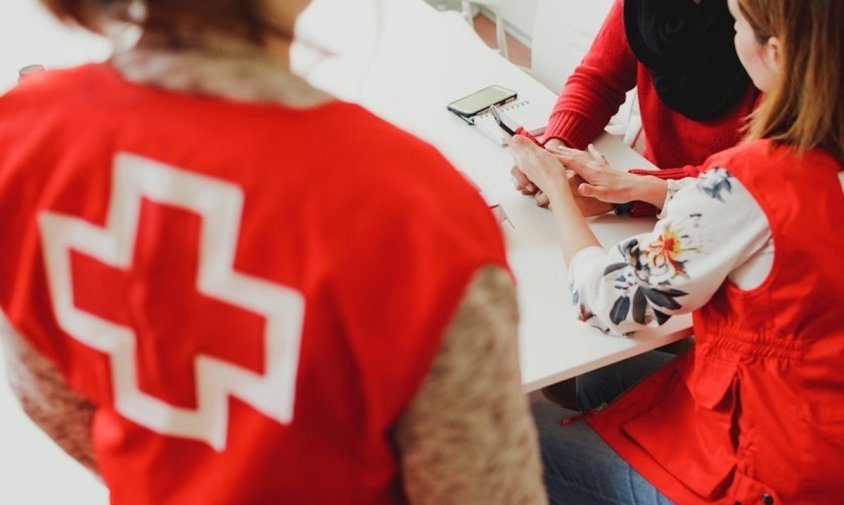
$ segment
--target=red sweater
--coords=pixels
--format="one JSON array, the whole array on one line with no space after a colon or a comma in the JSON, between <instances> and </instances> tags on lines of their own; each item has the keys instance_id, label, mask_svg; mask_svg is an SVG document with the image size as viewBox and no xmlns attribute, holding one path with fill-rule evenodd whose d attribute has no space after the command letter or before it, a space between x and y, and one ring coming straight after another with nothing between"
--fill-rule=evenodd
<instances>
[{"instance_id":1,"label":"red sweater","mask_svg":"<svg viewBox=\"0 0 844 505\"><path fill-rule=\"evenodd\" d=\"M598 137L625 99L625 92L637 86L644 134L646 139L645 157L661 168L666 168L700 164L712 154L733 146L740 140L744 118L753 110L758 92L752 85L743 100L728 114L716 121L708 122L694 121L668 108L658 96L649 70L638 61L628 45L623 20L623 0L616 0L610 12L587 55L567 81L549 120L545 139L558 138L572 146L581 149Z\"/></svg>"}]
</instances>

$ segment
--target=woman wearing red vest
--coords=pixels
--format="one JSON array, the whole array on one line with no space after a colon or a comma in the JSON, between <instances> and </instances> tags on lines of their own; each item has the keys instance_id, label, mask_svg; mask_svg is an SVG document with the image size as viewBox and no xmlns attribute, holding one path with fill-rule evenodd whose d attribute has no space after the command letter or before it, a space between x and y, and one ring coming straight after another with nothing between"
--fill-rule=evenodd
<instances>
[{"instance_id":1,"label":"woman wearing red vest","mask_svg":"<svg viewBox=\"0 0 844 505\"><path fill-rule=\"evenodd\" d=\"M747 141L704 161L700 178L685 179L672 188L657 179L648 202L668 201L653 232L627 239L607 253L600 247L578 211L564 173L563 163L595 186L612 173L600 154L566 150L557 158L520 137L514 141L513 152L529 178L549 195L569 269L573 298L582 319L609 332L626 333L662 324L675 314L694 312L696 343L691 351L672 360L643 358L644 366L624 364L604 370L579 400L598 412L579 418L551 404L535 405L551 502L571 504L742 504L835 505L844 503L841 469L844 457L844 279L837 256L844 246L840 223L844 213L844 196L839 180L844 157L844 5L837 0L729 0L729 8L735 19L735 42L740 60L765 97L750 122ZM656 362L666 363L648 376L645 367ZM623 386L636 385L619 396Z\"/></svg>"},{"instance_id":2,"label":"woman wearing red vest","mask_svg":"<svg viewBox=\"0 0 844 505\"><path fill-rule=\"evenodd\" d=\"M3 231L3 258L0 264L0 329L14 388L30 416L71 455L102 477L116 505L318 503L346 504L545 503L535 431L520 385L517 354L515 296L498 225L477 192L432 148L354 105L326 96L289 72L288 54L294 22L307 0L44 0L56 15L106 34L111 22L134 22L144 30L138 46L115 53L109 62L36 75L0 99L0 227Z\"/></svg>"}]
</instances>

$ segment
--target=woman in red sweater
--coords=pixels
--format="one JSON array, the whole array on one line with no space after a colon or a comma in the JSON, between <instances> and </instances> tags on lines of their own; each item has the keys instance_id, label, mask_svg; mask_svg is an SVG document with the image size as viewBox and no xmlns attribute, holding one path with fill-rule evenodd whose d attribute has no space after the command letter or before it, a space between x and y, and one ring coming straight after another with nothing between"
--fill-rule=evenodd
<instances>
[{"instance_id":1,"label":"woman in red sweater","mask_svg":"<svg viewBox=\"0 0 844 505\"><path fill-rule=\"evenodd\" d=\"M583 149L599 136L624 101L626 92L637 87L645 145L644 156L662 169L700 164L711 154L735 145L741 137L741 126L757 100L757 92L737 58L732 42L733 22L724 0L616 0L589 52L567 81L552 112L544 138L546 147L552 151L561 146ZM611 204L591 200L580 207L592 216L613 210ZM528 194L537 191L514 170L519 189ZM660 175L675 178L688 175L687 171L671 171ZM548 200L540 194L538 201L544 204ZM616 209L622 213L631 206Z\"/></svg>"},{"instance_id":2,"label":"woman in red sweater","mask_svg":"<svg viewBox=\"0 0 844 505\"><path fill-rule=\"evenodd\" d=\"M844 502L840 468L844 457L844 274L839 259L844 242L840 228L844 199L838 178L844 168L844 6L840 0L729 0L736 27L735 43L740 59L764 97L751 121L746 142L709 157L700 167L700 177L686 179L673 195L665 190L649 199L652 204L667 201L655 230L629 238L607 250L600 246L577 208L561 161L595 185L595 175L613 170L598 158L584 164L581 151L569 150L559 159L521 136L514 139L513 152L527 176L549 196L568 268L573 302L582 321L619 335L661 325L676 314L693 313L696 339L693 349L646 375L621 364L597 371L605 378L581 400L598 413L580 419L550 403L536 404L534 411L540 430L548 489L552 503L581 504L776 505L838 505ZM636 384L626 392L619 385Z\"/></svg>"}]
</instances>

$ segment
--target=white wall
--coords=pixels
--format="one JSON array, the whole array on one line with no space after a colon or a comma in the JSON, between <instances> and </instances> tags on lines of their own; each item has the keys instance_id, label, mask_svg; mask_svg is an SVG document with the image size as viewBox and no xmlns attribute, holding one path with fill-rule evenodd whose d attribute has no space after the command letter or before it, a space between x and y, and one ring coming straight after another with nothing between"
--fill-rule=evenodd
<instances>
[{"instance_id":1,"label":"white wall","mask_svg":"<svg viewBox=\"0 0 844 505\"><path fill-rule=\"evenodd\" d=\"M503 0L503 6L502 13L507 27L511 34L528 46L532 37L533 25L539 0ZM443 8L447 8L455 10L461 10L461 4L460 0L425 0L433 5Z\"/></svg>"},{"instance_id":2,"label":"white wall","mask_svg":"<svg viewBox=\"0 0 844 505\"><path fill-rule=\"evenodd\" d=\"M92 60L102 60L108 56L111 47L104 40L81 30L72 30L63 26L45 11L36 0L0 0L0 93L16 83L18 69L29 64L40 64L53 68L59 66L69 66Z\"/></svg>"},{"instance_id":3,"label":"white wall","mask_svg":"<svg viewBox=\"0 0 844 505\"><path fill-rule=\"evenodd\" d=\"M532 37L533 25L539 0L504 0L502 13L506 23L516 37L524 43L529 42Z\"/></svg>"}]
</instances>

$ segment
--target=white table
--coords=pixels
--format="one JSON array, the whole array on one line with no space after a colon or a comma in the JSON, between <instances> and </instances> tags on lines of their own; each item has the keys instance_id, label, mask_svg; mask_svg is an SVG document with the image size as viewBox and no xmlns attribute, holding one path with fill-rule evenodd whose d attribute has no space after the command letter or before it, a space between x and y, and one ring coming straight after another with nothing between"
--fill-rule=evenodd
<instances>
[{"instance_id":1,"label":"white table","mask_svg":"<svg viewBox=\"0 0 844 505\"><path fill-rule=\"evenodd\" d=\"M522 317L520 327L522 375L526 392L671 343L690 334L690 317L675 317L661 329L644 331L631 338L608 336L575 320L568 290L566 271L550 212L536 207L532 200L514 191L509 171L513 163L507 150L498 147L468 125L445 110L446 103L490 84L500 84L550 111L557 96L489 48L468 27L458 15L438 12L420 0L389 0L378 2L354 2L347 0L316 0L300 21L298 30L303 38L335 53L316 62L311 50L294 51L294 65L310 82L344 99L362 104L377 114L435 145L456 167L471 177L480 187L489 204L501 204L514 227L505 227L511 265L517 278ZM651 229L653 220L622 220L611 215L593 220L592 228L604 246L611 247L625 237ZM607 134L596 143L616 168L651 167L648 162Z\"/></svg>"}]
</instances>

